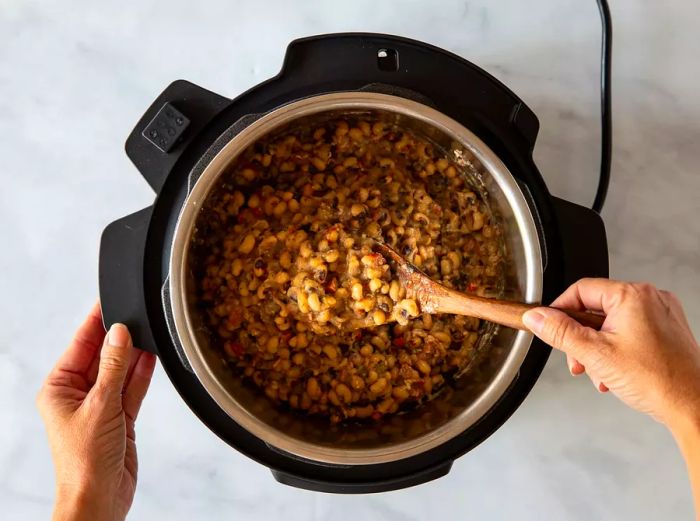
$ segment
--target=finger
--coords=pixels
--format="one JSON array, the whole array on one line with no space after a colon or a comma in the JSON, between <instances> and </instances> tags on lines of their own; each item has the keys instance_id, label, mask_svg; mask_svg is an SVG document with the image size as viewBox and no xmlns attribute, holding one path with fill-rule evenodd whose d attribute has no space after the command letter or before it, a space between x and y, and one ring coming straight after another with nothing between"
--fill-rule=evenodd
<instances>
[{"instance_id":1,"label":"finger","mask_svg":"<svg viewBox=\"0 0 700 521\"><path fill-rule=\"evenodd\" d=\"M86 374L92 362L96 358L105 336L105 331L103 325L100 305L97 301L90 311L84 322L80 325L68 347L61 356L54 367L54 371L63 371L81 374Z\"/></svg>"},{"instance_id":2,"label":"finger","mask_svg":"<svg viewBox=\"0 0 700 521\"><path fill-rule=\"evenodd\" d=\"M126 415L131 421L135 421L142 402L146 394L151 381L156 363L156 358L153 354L137 349L132 350L138 353L138 357L126 386L123 399L123 407Z\"/></svg>"},{"instance_id":3,"label":"finger","mask_svg":"<svg viewBox=\"0 0 700 521\"><path fill-rule=\"evenodd\" d=\"M130 356L129 365L126 376L124 386L124 392L128 385L131 378L136 365L141 355L141 350L136 348L130 349Z\"/></svg>"},{"instance_id":4,"label":"finger","mask_svg":"<svg viewBox=\"0 0 700 521\"><path fill-rule=\"evenodd\" d=\"M117 393L121 394L128 371L132 348L130 335L127 328L121 323L112 325L106 338L101 351L98 372L95 384L95 388L102 392Z\"/></svg>"},{"instance_id":5,"label":"finger","mask_svg":"<svg viewBox=\"0 0 700 521\"><path fill-rule=\"evenodd\" d=\"M94 385L96 381L97 376L99 367L100 359L99 352L94 358L91 363L86 373L86 379L90 385Z\"/></svg>"},{"instance_id":6,"label":"finger","mask_svg":"<svg viewBox=\"0 0 700 521\"><path fill-rule=\"evenodd\" d=\"M588 352L595 347L597 332L592 329L582 325L564 313L555 309L546 307L538 307L524 313L522 317L523 322L532 332L551 346L563 351L569 355L585 364Z\"/></svg>"},{"instance_id":7,"label":"finger","mask_svg":"<svg viewBox=\"0 0 700 521\"><path fill-rule=\"evenodd\" d=\"M572 375L573 376L579 376L585 372L585 367L577 360L571 356L567 354L567 364Z\"/></svg>"},{"instance_id":8,"label":"finger","mask_svg":"<svg viewBox=\"0 0 700 521\"><path fill-rule=\"evenodd\" d=\"M614 298L627 283L600 278L585 278L578 281L565 290L559 297L552 302L553 307L567 308L580 310L607 311L611 308L615 300Z\"/></svg>"},{"instance_id":9,"label":"finger","mask_svg":"<svg viewBox=\"0 0 700 521\"><path fill-rule=\"evenodd\" d=\"M666 290L659 290L659 296L669 310L671 314L675 316L679 322L689 330L691 329L681 302L675 294Z\"/></svg>"},{"instance_id":10,"label":"finger","mask_svg":"<svg viewBox=\"0 0 700 521\"><path fill-rule=\"evenodd\" d=\"M98 372L100 361L99 355L94 357L89 368L88 369L85 376L88 382L91 386L95 384ZM129 364L129 368L127 372L126 380L127 382L132 371L139 355L137 351L132 349L131 352Z\"/></svg>"}]
</instances>

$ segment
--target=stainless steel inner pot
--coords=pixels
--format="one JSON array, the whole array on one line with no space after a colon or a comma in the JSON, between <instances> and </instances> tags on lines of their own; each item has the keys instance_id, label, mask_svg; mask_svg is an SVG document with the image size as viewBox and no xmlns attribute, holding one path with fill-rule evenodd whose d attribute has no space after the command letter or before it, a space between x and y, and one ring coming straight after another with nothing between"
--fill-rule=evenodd
<instances>
[{"instance_id":1,"label":"stainless steel inner pot","mask_svg":"<svg viewBox=\"0 0 700 521\"><path fill-rule=\"evenodd\" d=\"M506 167L484 143L462 125L436 110L420 103L394 96L369 92L341 92L315 96L285 105L258 118L234 136L214 157L194 184L181 210L173 240L170 260L169 293L175 335L200 382L221 408L235 421L254 435L276 449L314 461L342 465L363 465L389 462L411 457L442 444L470 428L493 407L516 377L532 341L532 334L505 328L492 328L488 349L479 361L435 399L412 412L391 417L372 425L330 425L322 419L304 417L273 405L263 393L233 376L217 352L210 347L209 333L194 300L190 245L201 211L221 176L241 152L263 136L300 125L307 126L342 114L370 114L430 140L456 161L486 197L493 214L504 231L504 243L509 267L504 292L505 297L539 303L542 291L542 257L533 216L517 183Z\"/></svg>"}]
</instances>

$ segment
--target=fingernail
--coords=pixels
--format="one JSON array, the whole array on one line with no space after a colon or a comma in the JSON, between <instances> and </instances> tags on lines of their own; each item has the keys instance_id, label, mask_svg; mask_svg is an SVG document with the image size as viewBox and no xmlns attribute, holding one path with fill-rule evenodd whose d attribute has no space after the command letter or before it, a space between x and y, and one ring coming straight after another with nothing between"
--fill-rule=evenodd
<instances>
[{"instance_id":1,"label":"fingernail","mask_svg":"<svg viewBox=\"0 0 700 521\"><path fill-rule=\"evenodd\" d=\"M118 347L125 347L128 345L130 337L128 330L125 325L118 323L114 323L111 327L108 334L108 344Z\"/></svg>"},{"instance_id":2,"label":"fingernail","mask_svg":"<svg viewBox=\"0 0 700 521\"><path fill-rule=\"evenodd\" d=\"M522 318L523 322L532 332L537 333L541 332L544 325L545 319L545 315L539 311L535 310L530 310L523 314Z\"/></svg>"}]
</instances>

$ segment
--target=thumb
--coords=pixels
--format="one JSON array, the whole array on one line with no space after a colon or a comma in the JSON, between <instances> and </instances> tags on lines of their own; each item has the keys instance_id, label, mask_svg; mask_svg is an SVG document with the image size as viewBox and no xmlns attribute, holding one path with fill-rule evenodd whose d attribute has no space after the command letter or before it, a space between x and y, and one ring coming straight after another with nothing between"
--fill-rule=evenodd
<instances>
[{"instance_id":1,"label":"thumb","mask_svg":"<svg viewBox=\"0 0 700 521\"><path fill-rule=\"evenodd\" d=\"M547 307L538 307L524 313L522 317L523 323L536 335L548 344L572 356L585 365L586 354L593 343L596 332L592 329L584 326L564 313L556 309Z\"/></svg>"},{"instance_id":2,"label":"thumb","mask_svg":"<svg viewBox=\"0 0 700 521\"><path fill-rule=\"evenodd\" d=\"M121 393L125 382L130 363L131 339L128 329L122 324L116 324L112 325L105 339L100 355L99 368L95 386L101 391Z\"/></svg>"}]
</instances>

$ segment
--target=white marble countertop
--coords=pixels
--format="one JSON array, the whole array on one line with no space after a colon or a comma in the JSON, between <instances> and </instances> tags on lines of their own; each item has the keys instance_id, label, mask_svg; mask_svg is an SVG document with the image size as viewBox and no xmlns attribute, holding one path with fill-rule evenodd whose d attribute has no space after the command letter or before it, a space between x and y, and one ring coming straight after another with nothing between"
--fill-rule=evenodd
<instances>
[{"instance_id":1,"label":"white marble countertop","mask_svg":"<svg viewBox=\"0 0 700 521\"><path fill-rule=\"evenodd\" d=\"M0 332L0 502L3 519L48 519L53 493L52 466L33 398L40 382L96 296L98 238L106 223L152 203L153 194L123 153L124 138L153 98L173 79L185 78L229 97L277 73L288 41L304 35L350 30L394 33L426 41L465 56L508 84L541 118L541 132L534 156L553 193L587 205L593 198L599 154L598 97L599 21L595 1L441 0L439 9L420 1L286 2L279 0L190 2L185 0L126 2L4 0L0 5L0 238L1 327ZM140 484L130 519L358 520L441 519L674 520L692 518L691 498L683 464L668 433L652 420L626 409L612 396L599 396L585 379L570 379L561 356L555 353L531 395L508 423L474 451L457 461L448 477L413 489L371 496L343 497L302 491L277 484L266 469L235 452L209 432L184 405L161 370L157 374L139 420ZM679 293L696 333L700 332L699 175L700 109L697 25L700 18L700 2L617 0L612 2L615 26L614 73L615 152L610 195L604 213L610 240L612 276L628 279L646 279Z\"/></svg>"}]
</instances>

